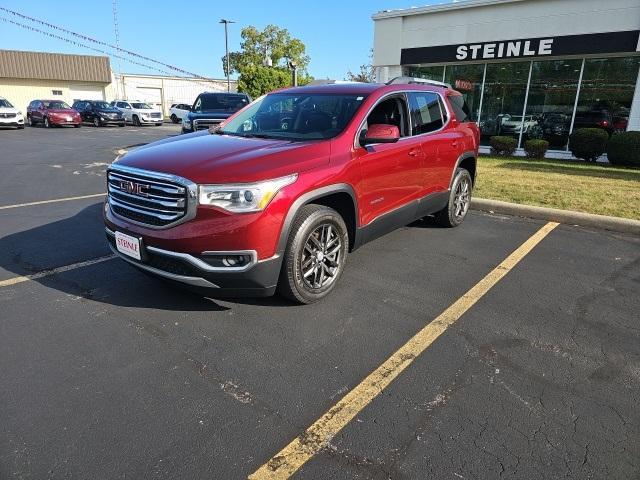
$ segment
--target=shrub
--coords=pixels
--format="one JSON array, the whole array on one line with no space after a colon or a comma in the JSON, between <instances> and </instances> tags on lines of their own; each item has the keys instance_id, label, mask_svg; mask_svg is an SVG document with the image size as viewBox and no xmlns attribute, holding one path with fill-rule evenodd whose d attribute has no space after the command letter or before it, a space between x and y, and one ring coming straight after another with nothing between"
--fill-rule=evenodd
<instances>
[{"instance_id":1,"label":"shrub","mask_svg":"<svg viewBox=\"0 0 640 480\"><path fill-rule=\"evenodd\" d=\"M569 149L575 157L589 161L594 161L605 152L607 143L609 138L608 134L605 130L597 128L583 128L574 130L569 139Z\"/></svg>"},{"instance_id":2,"label":"shrub","mask_svg":"<svg viewBox=\"0 0 640 480\"><path fill-rule=\"evenodd\" d=\"M508 156L513 155L517 147L517 141L515 138L508 136L490 136L491 153L497 155Z\"/></svg>"},{"instance_id":3,"label":"shrub","mask_svg":"<svg viewBox=\"0 0 640 480\"><path fill-rule=\"evenodd\" d=\"M540 159L544 158L547 151L549 147L549 142L545 140L532 139L534 140L527 140L524 145L524 149L527 157Z\"/></svg>"},{"instance_id":4,"label":"shrub","mask_svg":"<svg viewBox=\"0 0 640 480\"><path fill-rule=\"evenodd\" d=\"M630 131L614 134L610 139L607 146L607 153L609 162L614 165L623 165L640 167L640 131Z\"/></svg>"}]
</instances>

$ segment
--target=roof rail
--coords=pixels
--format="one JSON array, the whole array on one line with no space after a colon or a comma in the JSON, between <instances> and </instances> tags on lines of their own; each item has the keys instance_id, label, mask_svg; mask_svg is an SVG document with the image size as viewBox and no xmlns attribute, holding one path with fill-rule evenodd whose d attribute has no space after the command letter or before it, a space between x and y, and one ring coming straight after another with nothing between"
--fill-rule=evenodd
<instances>
[{"instance_id":1,"label":"roof rail","mask_svg":"<svg viewBox=\"0 0 640 480\"><path fill-rule=\"evenodd\" d=\"M403 76L398 76L388 81L385 85L404 84L420 84L431 85L448 88L452 88L450 84L443 82L425 79L413 77Z\"/></svg>"}]
</instances>

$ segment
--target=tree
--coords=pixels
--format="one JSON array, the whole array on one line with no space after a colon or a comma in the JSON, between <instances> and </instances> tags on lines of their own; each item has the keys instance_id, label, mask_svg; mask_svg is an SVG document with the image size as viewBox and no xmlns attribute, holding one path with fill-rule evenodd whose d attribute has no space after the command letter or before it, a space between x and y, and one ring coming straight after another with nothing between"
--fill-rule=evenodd
<instances>
[{"instance_id":1,"label":"tree","mask_svg":"<svg viewBox=\"0 0 640 480\"><path fill-rule=\"evenodd\" d=\"M291 73L288 62L294 61L297 66L299 84L304 85L313 79L306 72L310 60L306 53L306 47L302 41L291 36L287 29L280 28L274 25L269 25L262 32L252 26L244 27L241 32L241 52L231 52L229 62L230 74L239 73L238 90L249 94L254 98L277 88L285 87L291 85ZM222 57L223 68L226 75L226 57ZM264 65L267 59L271 60L272 66Z\"/></svg>"},{"instance_id":2,"label":"tree","mask_svg":"<svg viewBox=\"0 0 640 480\"><path fill-rule=\"evenodd\" d=\"M373 51L371 50L369 56L370 60L368 64L364 64L359 67L360 71L354 74L350 69L347 73L347 80L352 81L368 83L372 83L375 82L375 75L374 68L372 64L373 58Z\"/></svg>"}]
</instances>

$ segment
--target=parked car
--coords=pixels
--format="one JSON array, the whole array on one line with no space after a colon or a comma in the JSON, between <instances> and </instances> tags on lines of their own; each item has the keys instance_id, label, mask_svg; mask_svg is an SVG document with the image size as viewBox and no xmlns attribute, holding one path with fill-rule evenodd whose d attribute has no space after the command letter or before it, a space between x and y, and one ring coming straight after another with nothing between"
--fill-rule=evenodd
<instances>
[{"instance_id":1,"label":"parked car","mask_svg":"<svg viewBox=\"0 0 640 480\"><path fill-rule=\"evenodd\" d=\"M131 123L136 126L139 126L143 124L154 124L159 127L163 122L163 114L159 109L151 107L151 106L144 102L138 101L131 101L118 99L111 102L111 105L118 109L123 115L126 122Z\"/></svg>"},{"instance_id":2,"label":"parked car","mask_svg":"<svg viewBox=\"0 0 640 480\"><path fill-rule=\"evenodd\" d=\"M533 128L538 126L538 123L535 117L530 115L524 117L524 123L522 115L505 115L502 119L500 126L500 135L519 134L521 130L524 135L530 132Z\"/></svg>"},{"instance_id":3,"label":"parked car","mask_svg":"<svg viewBox=\"0 0 640 480\"><path fill-rule=\"evenodd\" d=\"M574 122L574 130L581 128L601 128L611 135L615 131L613 115L607 110L590 110L586 111L576 111Z\"/></svg>"},{"instance_id":4,"label":"parked car","mask_svg":"<svg viewBox=\"0 0 640 480\"><path fill-rule=\"evenodd\" d=\"M433 215L438 223L451 228L461 224L467 213L475 180L480 131L469 115L462 95L443 84L431 82L411 83L401 78L386 84L339 84L290 88L265 95L215 128L185 136L169 138L134 149L119 158L107 169L108 194L104 211L107 239L112 250L127 262L153 275L217 296L241 295L268 296L276 291L297 302L310 303L325 297L336 285L343 272L348 253L367 242L422 217Z\"/></svg>"},{"instance_id":5,"label":"parked car","mask_svg":"<svg viewBox=\"0 0 640 480\"><path fill-rule=\"evenodd\" d=\"M197 97L191 110L182 118L182 133L189 133L208 128L222 122L236 112L249 104L251 100L248 95L244 94L210 92L206 92L201 94Z\"/></svg>"},{"instance_id":6,"label":"parked car","mask_svg":"<svg viewBox=\"0 0 640 480\"><path fill-rule=\"evenodd\" d=\"M170 110L170 118L172 122L176 124L181 122L184 117L191 111L191 105L187 104L172 104Z\"/></svg>"},{"instance_id":7,"label":"parked car","mask_svg":"<svg viewBox=\"0 0 640 480\"><path fill-rule=\"evenodd\" d=\"M9 101L2 97L0 97L0 127L15 127L18 129L24 129L24 118L22 112L13 106Z\"/></svg>"},{"instance_id":8,"label":"parked car","mask_svg":"<svg viewBox=\"0 0 640 480\"><path fill-rule=\"evenodd\" d=\"M89 100L81 100L79 101L75 101L72 108L78 111L82 118L83 122L90 123L97 127L109 125L117 125L120 127L125 127L125 122L124 117L120 111L105 101Z\"/></svg>"},{"instance_id":9,"label":"parked car","mask_svg":"<svg viewBox=\"0 0 640 480\"><path fill-rule=\"evenodd\" d=\"M81 127L82 120L80 114L69 106L66 102L59 100L33 100L27 108L27 122L29 126L33 126L39 123L48 128L54 126L72 125L77 128Z\"/></svg>"}]
</instances>

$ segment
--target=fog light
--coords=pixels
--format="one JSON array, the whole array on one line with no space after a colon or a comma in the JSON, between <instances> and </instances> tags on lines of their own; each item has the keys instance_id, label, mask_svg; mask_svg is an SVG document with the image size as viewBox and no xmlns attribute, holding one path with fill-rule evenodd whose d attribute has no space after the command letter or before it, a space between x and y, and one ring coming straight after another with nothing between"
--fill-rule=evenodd
<instances>
[{"instance_id":1,"label":"fog light","mask_svg":"<svg viewBox=\"0 0 640 480\"><path fill-rule=\"evenodd\" d=\"M244 264L245 262L245 257L241 255L232 255L228 256L225 256L222 261L223 265L228 267L232 267Z\"/></svg>"}]
</instances>

